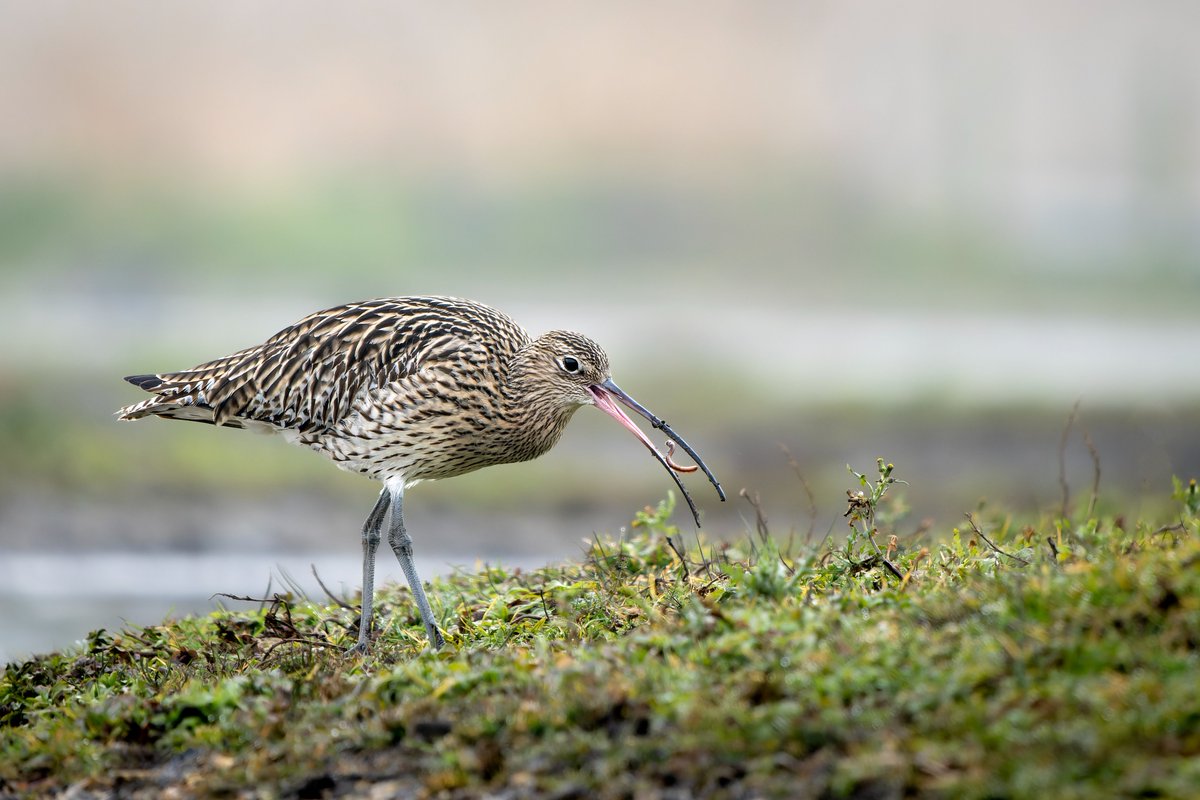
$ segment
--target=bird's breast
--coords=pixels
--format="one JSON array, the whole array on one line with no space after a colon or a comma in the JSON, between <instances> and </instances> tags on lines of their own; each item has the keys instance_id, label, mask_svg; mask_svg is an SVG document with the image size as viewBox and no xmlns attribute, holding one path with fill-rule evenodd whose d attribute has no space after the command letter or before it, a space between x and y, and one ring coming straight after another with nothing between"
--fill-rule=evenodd
<instances>
[{"instance_id":1,"label":"bird's breast","mask_svg":"<svg viewBox=\"0 0 1200 800\"><path fill-rule=\"evenodd\" d=\"M537 412L526 406L505 404L503 394L484 381L464 391L462 379L451 387L434 372L416 380L376 387L360 396L352 411L332 430L302 437L299 442L321 452L342 468L378 478L399 476L409 481L444 479L494 465L530 460L544 454L557 443L577 406Z\"/></svg>"}]
</instances>

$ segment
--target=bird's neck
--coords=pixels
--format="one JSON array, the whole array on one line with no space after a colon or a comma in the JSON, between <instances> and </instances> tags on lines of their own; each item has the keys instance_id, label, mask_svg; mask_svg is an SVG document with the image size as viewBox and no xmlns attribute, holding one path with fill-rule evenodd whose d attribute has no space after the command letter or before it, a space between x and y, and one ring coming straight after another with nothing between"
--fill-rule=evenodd
<instances>
[{"instance_id":1,"label":"bird's neck","mask_svg":"<svg viewBox=\"0 0 1200 800\"><path fill-rule=\"evenodd\" d=\"M539 380L533 365L536 354L524 349L510 361L504 394L505 419L509 421L509 435L520 439L523 458L534 458L543 454L557 443L571 418L580 406L564 403L555 389L544 380Z\"/></svg>"}]
</instances>

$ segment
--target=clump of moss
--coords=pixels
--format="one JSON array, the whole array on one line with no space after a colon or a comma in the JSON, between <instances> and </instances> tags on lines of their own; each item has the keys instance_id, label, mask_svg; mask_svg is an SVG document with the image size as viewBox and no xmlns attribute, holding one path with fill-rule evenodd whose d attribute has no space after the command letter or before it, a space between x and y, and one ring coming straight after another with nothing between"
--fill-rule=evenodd
<instances>
[{"instance_id":1,"label":"clump of moss","mask_svg":"<svg viewBox=\"0 0 1200 800\"><path fill-rule=\"evenodd\" d=\"M527 797L741 796L1094 796L1101 794L1184 797L1200 783L1200 522L1181 483L1179 518L1131 523L1117 515L1074 520L1060 516L1017 522L1002 513L971 515L964 528L907 535L897 529L878 484L858 475L868 486L850 495L851 540L810 545L781 545L760 522L758 535L731 546L685 540L670 521L671 500L636 515L630 538L594 543L580 562L525 572L491 568L432 582L431 591L449 646L431 653L405 589L381 594L382 631L370 658L348 657L357 612L353 605L279 596L256 610L165 622L148 628L95 632L81 649L8 665L0 682L0 790L49 794L76 785L151 797L170 787L235 796L367 796L371 790L454 798L496 794ZM894 469L880 461L881 481Z\"/></svg>"}]
</instances>

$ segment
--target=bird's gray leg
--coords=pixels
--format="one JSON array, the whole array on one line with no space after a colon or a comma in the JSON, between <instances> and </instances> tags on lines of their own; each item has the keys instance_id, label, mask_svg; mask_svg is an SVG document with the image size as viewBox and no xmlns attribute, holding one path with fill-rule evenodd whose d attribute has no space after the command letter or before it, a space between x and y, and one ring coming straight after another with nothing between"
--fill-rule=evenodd
<instances>
[{"instance_id":1,"label":"bird's gray leg","mask_svg":"<svg viewBox=\"0 0 1200 800\"><path fill-rule=\"evenodd\" d=\"M388 485L391 495L391 519L389 531L389 542L400 564L412 592L426 630L430 642L434 649L440 649L444 644L444 639L436 625L432 610L426 597L413 560L412 540L404 527L402 515L402 505L403 487Z\"/></svg>"},{"instance_id":2,"label":"bird's gray leg","mask_svg":"<svg viewBox=\"0 0 1200 800\"><path fill-rule=\"evenodd\" d=\"M363 571L363 583L358 642L353 649L361 654L368 652L373 624L373 589L376 551L381 537L381 531L391 500L391 495L387 488L384 488L364 524L362 531Z\"/></svg>"}]
</instances>

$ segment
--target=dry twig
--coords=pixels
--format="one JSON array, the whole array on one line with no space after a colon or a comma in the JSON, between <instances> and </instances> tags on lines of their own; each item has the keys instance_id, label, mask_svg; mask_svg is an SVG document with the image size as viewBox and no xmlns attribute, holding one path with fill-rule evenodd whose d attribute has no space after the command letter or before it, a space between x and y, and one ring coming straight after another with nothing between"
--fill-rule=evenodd
<instances>
[{"instance_id":1,"label":"dry twig","mask_svg":"<svg viewBox=\"0 0 1200 800\"><path fill-rule=\"evenodd\" d=\"M313 575L318 584L328 598L333 602L344 610L357 612L358 609L332 593L319 576L315 564L311 564L310 567Z\"/></svg>"},{"instance_id":2,"label":"dry twig","mask_svg":"<svg viewBox=\"0 0 1200 800\"><path fill-rule=\"evenodd\" d=\"M1061 492L1061 503L1060 516L1066 518L1068 514L1069 498L1069 487L1066 476L1066 450L1069 434L1076 418L1081 401L1077 400L1069 414L1061 436L1058 450L1059 472L1059 481Z\"/></svg>"},{"instance_id":3,"label":"dry twig","mask_svg":"<svg viewBox=\"0 0 1200 800\"><path fill-rule=\"evenodd\" d=\"M767 520L761 506L760 495L756 492L752 494L744 488L739 491L739 496L747 500L754 510L755 514L755 523L756 531L761 541L765 543L769 538L769 532Z\"/></svg>"},{"instance_id":4,"label":"dry twig","mask_svg":"<svg viewBox=\"0 0 1200 800\"><path fill-rule=\"evenodd\" d=\"M686 580L690 579L690 571L684 554L676 544L671 536L667 536L666 540L668 544L675 553L679 559L684 571L684 579Z\"/></svg>"},{"instance_id":5,"label":"dry twig","mask_svg":"<svg viewBox=\"0 0 1200 800\"><path fill-rule=\"evenodd\" d=\"M817 510L814 493L804 475L798 462L785 444L780 443L780 447L787 459L790 466L800 482L808 500L809 510L809 526L806 534L805 543L810 544L814 532L817 515Z\"/></svg>"},{"instance_id":6,"label":"dry twig","mask_svg":"<svg viewBox=\"0 0 1200 800\"><path fill-rule=\"evenodd\" d=\"M1093 464L1093 478L1092 493L1088 509L1087 517L1091 519L1098 499L1099 487L1101 475L1101 466L1099 453L1090 435L1090 433L1085 426L1083 430L1084 441L1087 448Z\"/></svg>"},{"instance_id":7,"label":"dry twig","mask_svg":"<svg viewBox=\"0 0 1200 800\"><path fill-rule=\"evenodd\" d=\"M1029 565L1028 561L1022 558L1006 552L1001 549L985 535L975 521L973 514L967 511L964 515L974 533L980 537L986 543L996 552L1009 558L1019 562L1024 565Z\"/></svg>"}]
</instances>

